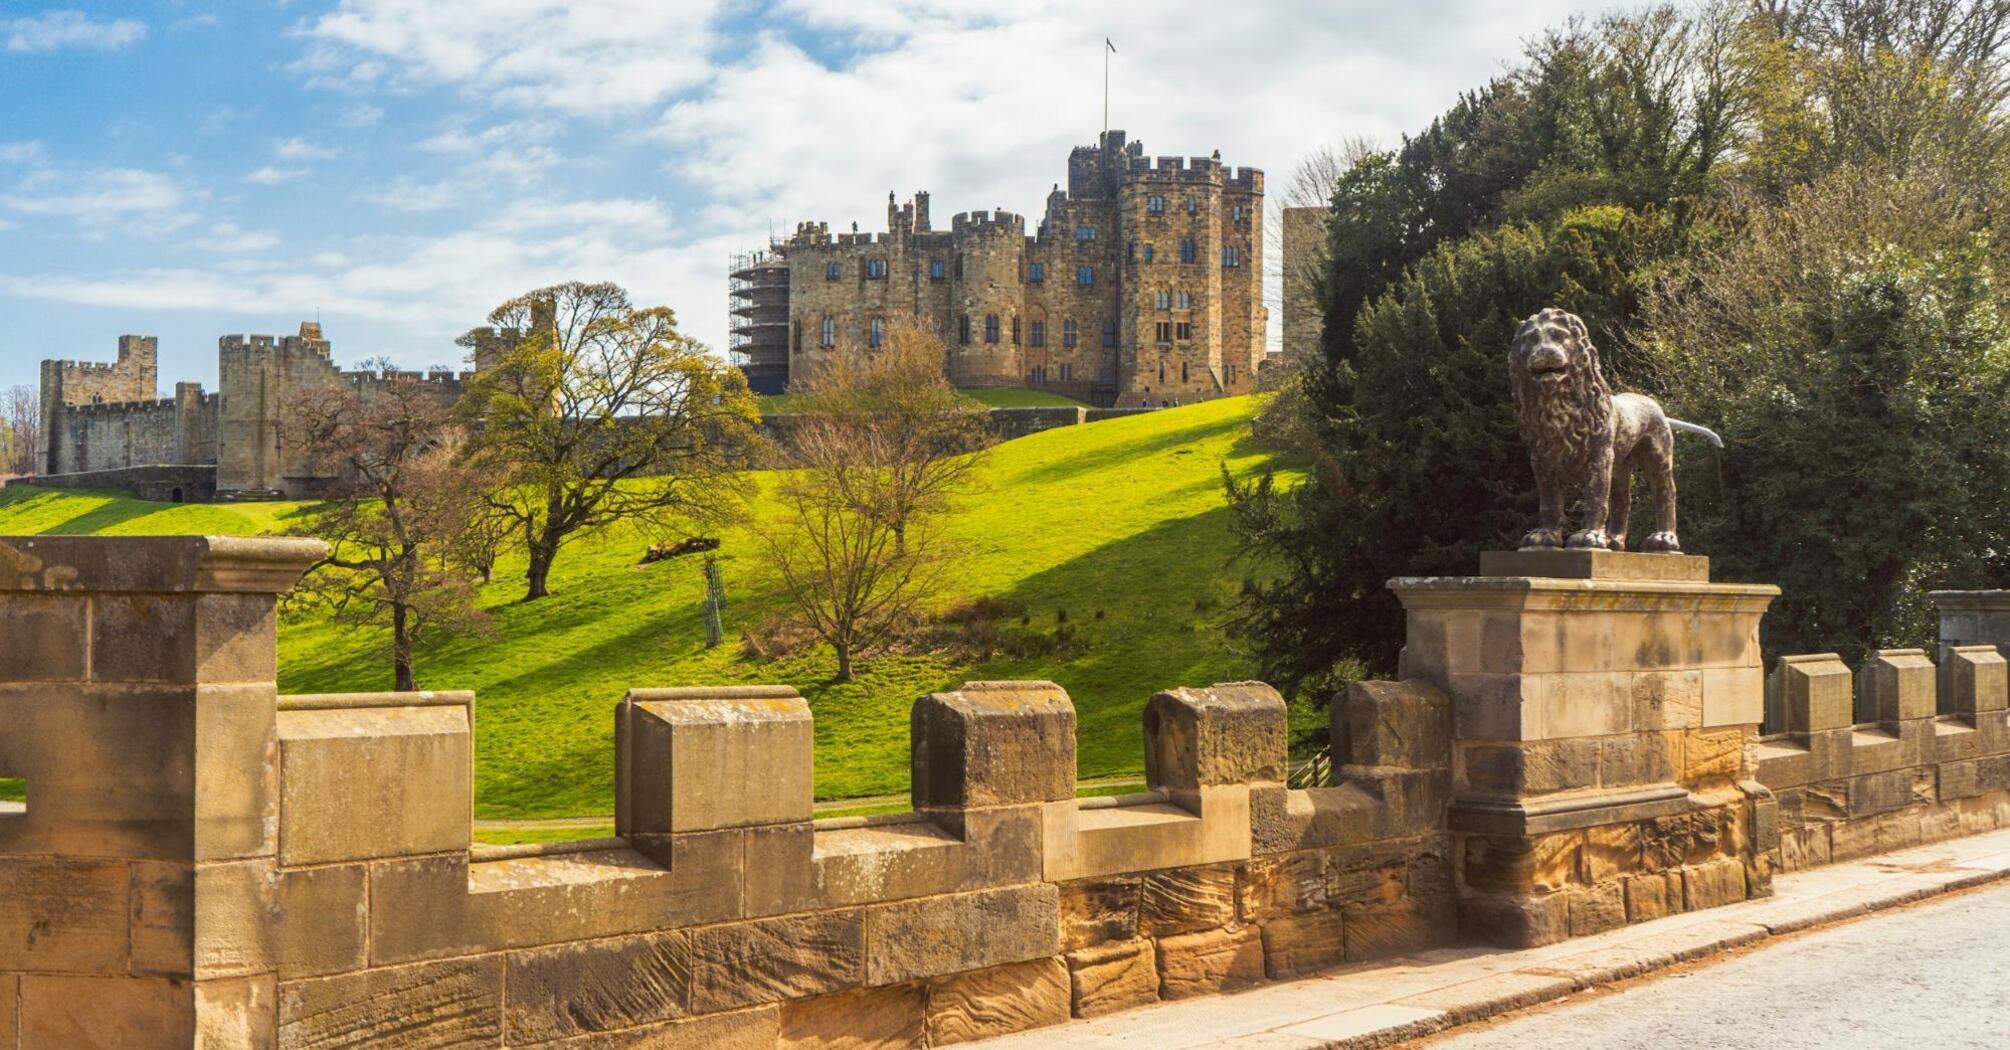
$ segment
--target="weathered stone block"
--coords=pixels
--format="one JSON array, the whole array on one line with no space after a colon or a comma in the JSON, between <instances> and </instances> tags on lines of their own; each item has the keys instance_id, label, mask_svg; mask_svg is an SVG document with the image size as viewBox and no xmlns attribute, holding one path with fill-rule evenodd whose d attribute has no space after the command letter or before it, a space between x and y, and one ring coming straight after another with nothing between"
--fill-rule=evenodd
<instances>
[{"instance_id":1,"label":"weathered stone block","mask_svg":"<svg viewBox=\"0 0 2010 1050\"><path fill-rule=\"evenodd\" d=\"M1637 822L1594 827L1586 829L1583 858L1585 877L1593 883L1605 882L1642 870L1643 850L1641 827Z\"/></svg>"},{"instance_id":2,"label":"weathered stone block","mask_svg":"<svg viewBox=\"0 0 2010 1050\"><path fill-rule=\"evenodd\" d=\"M1265 975L1265 956L1261 935L1255 927L1234 927L1161 938L1157 946L1161 999L1172 1000L1236 990L1262 982Z\"/></svg>"},{"instance_id":3,"label":"weathered stone block","mask_svg":"<svg viewBox=\"0 0 2010 1050\"><path fill-rule=\"evenodd\" d=\"M1973 718L1982 713L2003 711L2010 702L2010 664L1994 645L1948 646L1944 651L1943 672L1949 699L1948 708L1955 713Z\"/></svg>"},{"instance_id":4,"label":"weathered stone block","mask_svg":"<svg viewBox=\"0 0 2010 1050\"><path fill-rule=\"evenodd\" d=\"M271 594L101 594L92 601L92 679L102 682L138 682L153 681L187 683L273 682L276 674L275 602Z\"/></svg>"},{"instance_id":5,"label":"weathered stone block","mask_svg":"<svg viewBox=\"0 0 2010 1050\"><path fill-rule=\"evenodd\" d=\"M1769 687L1780 691L1784 706L1786 731L1793 733L1807 733L1847 727L1854 723L1852 674L1837 654L1781 656Z\"/></svg>"},{"instance_id":6,"label":"weathered stone block","mask_svg":"<svg viewBox=\"0 0 2010 1050\"><path fill-rule=\"evenodd\" d=\"M379 969L292 982L281 988L279 1002L279 1045L290 1048L397 1045L416 1046L492 1045L502 1040L503 959L498 955Z\"/></svg>"},{"instance_id":7,"label":"weathered stone block","mask_svg":"<svg viewBox=\"0 0 2010 1050\"><path fill-rule=\"evenodd\" d=\"M1143 936L1159 937L1227 925L1236 919L1236 871L1227 867L1171 869L1145 876L1142 880L1138 929Z\"/></svg>"},{"instance_id":8,"label":"weathered stone block","mask_svg":"<svg viewBox=\"0 0 2010 1050\"><path fill-rule=\"evenodd\" d=\"M1581 832L1565 832L1526 839L1468 836L1464 845L1464 882L1481 893L1514 893L1557 889L1573 881L1582 865L1583 837Z\"/></svg>"},{"instance_id":9,"label":"weathered stone block","mask_svg":"<svg viewBox=\"0 0 2010 1050\"><path fill-rule=\"evenodd\" d=\"M1913 776L1911 770L1898 770L1858 777L1851 782L1849 792L1849 816L1853 819L1890 812L1910 805L1914 801L1912 790Z\"/></svg>"},{"instance_id":10,"label":"weathered stone block","mask_svg":"<svg viewBox=\"0 0 2010 1050\"><path fill-rule=\"evenodd\" d=\"M1942 763L1936 767L1936 800L1943 802L1952 802L1979 794L1982 790L1978 776L1978 763L1974 760Z\"/></svg>"},{"instance_id":11,"label":"weathered stone block","mask_svg":"<svg viewBox=\"0 0 2010 1050\"><path fill-rule=\"evenodd\" d=\"M1935 712L1937 689L1937 674L1934 664L1922 649L1875 651L1859 673L1858 689L1877 721L1887 723L1932 717Z\"/></svg>"},{"instance_id":12,"label":"weathered stone block","mask_svg":"<svg viewBox=\"0 0 2010 1050\"><path fill-rule=\"evenodd\" d=\"M1660 873L1626 877L1622 882L1627 922L1636 923L1663 917L1671 913L1668 897L1666 876Z\"/></svg>"},{"instance_id":13,"label":"weathered stone block","mask_svg":"<svg viewBox=\"0 0 2010 1050\"><path fill-rule=\"evenodd\" d=\"M281 761L281 862L293 866L467 849L469 845L472 741L467 709L459 706L387 707L281 711L278 721Z\"/></svg>"},{"instance_id":14,"label":"weathered stone block","mask_svg":"<svg viewBox=\"0 0 2010 1050\"><path fill-rule=\"evenodd\" d=\"M19 1044L22 1050L66 1050L70 1048L183 1047L195 1045L196 1027L194 985L172 978L24 975L20 977L18 1014Z\"/></svg>"},{"instance_id":15,"label":"weathered stone block","mask_svg":"<svg viewBox=\"0 0 2010 1050\"><path fill-rule=\"evenodd\" d=\"M780 1008L770 1004L751 1008L687 1018L629 1029L577 1036L555 1044L565 1050L775 1050L780 1036Z\"/></svg>"},{"instance_id":16,"label":"weathered stone block","mask_svg":"<svg viewBox=\"0 0 2010 1050\"><path fill-rule=\"evenodd\" d=\"M8 1050L16 1050L16 1040L18 1025L19 978L12 974L0 975L0 1046Z\"/></svg>"},{"instance_id":17,"label":"weathered stone block","mask_svg":"<svg viewBox=\"0 0 2010 1050\"><path fill-rule=\"evenodd\" d=\"M617 826L622 833L682 833L808 821L813 817L812 778L813 729L809 706L790 688L762 686L695 689L631 689L617 711Z\"/></svg>"},{"instance_id":18,"label":"weathered stone block","mask_svg":"<svg viewBox=\"0 0 2010 1050\"><path fill-rule=\"evenodd\" d=\"M367 912L368 866L353 864L282 871L279 877L279 909L276 927L278 949L277 970L283 980L355 970L367 965Z\"/></svg>"},{"instance_id":19,"label":"weathered stone block","mask_svg":"<svg viewBox=\"0 0 2010 1050\"><path fill-rule=\"evenodd\" d=\"M1732 857L1683 869L1684 911L1694 911L1738 902L1746 899L1746 876L1743 862Z\"/></svg>"},{"instance_id":20,"label":"weathered stone block","mask_svg":"<svg viewBox=\"0 0 2010 1050\"><path fill-rule=\"evenodd\" d=\"M1568 921L1571 937L1587 936L1626 925L1628 920L1623 885L1616 880L1583 887L1573 887L1568 894Z\"/></svg>"},{"instance_id":21,"label":"weathered stone block","mask_svg":"<svg viewBox=\"0 0 2010 1050\"><path fill-rule=\"evenodd\" d=\"M131 954L130 971L134 976L194 977L196 908L195 864L177 861L138 861L131 863Z\"/></svg>"},{"instance_id":22,"label":"weathered stone block","mask_svg":"<svg viewBox=\"0 0 2010 1050\"><path fill-rule=\"evenodd\" d=\"M1563 891L1537 894L1486 894L1459 899L1459 929L1461 938L1499 947L1533 947L1557 942L1568 937L1568 896Z\"/></svg>"},{"instance_id":23,"label":"weathered stone block","mask_svg":"<svg viewBox=\"0 0 2010 1050\"><path fill-rule=\"evenodd\" d=\"M1634 725L1640 731L1677 731L1703 727L1703 679L1701 670L1663 670L1637 673L1633 679Z\"/></svg>"},{"instance_id":24,"label":"weathered stone block","mask_svg":"<svg viewBox=\"0 0 2010 1050\"><path fill-rule=\"evenodd\" d=\"M687 1012L691 974L688 939L682 931L577 943L511 953L506 958L506 987L505 1032L510 1043L528 1043L673 1019Z\"/></svg>"},{"instance_id":25,"label":"weathered stone block","mask_svg":"<svg viewBox=\"0 0 2010 1050\"><path fill-rule=\"evenodd\" d=\"M1740 728L1709 731L1694 731L1683 734L1681 750L1682 756L1678 779L1681 783L1692 786L1708 780L1739 778L1744 771L1746 731Z\"/></svg>"},{"instance_id":26,"label":"weathered stone block","mask_svg":"<svg viewBox=\"0 0 2010 1050\"><path fill-rule=\"evenodd\" d=\"M959 833L968 846L969 872L966 889L981 885L1038 881L1042 879L1044 862L1044 807L1035 805L937 810L931 815L953 833Z\"/></svg>"},{"instance_id":27,"label":"weathered stone block","mask_svg":"<svg viewBox=\"0 0 2010 1050\"><path fill-rule=\"evenodd\" d=\"M1071 989L1068 966L1060 957L1035 960L938 978L929 983L926 1024L929 1046L945 1046L1064 1022L1071 1016Z\"/></svg>"},{"instance_id":28,"label":"weathered stone block","mask_svg":"<svg viewBox=\"0 0 2010 1050\"><path fill-rule=\"evenodd\" d=\"M1261 925L1266 970L1272 979L1282 980L1304 975L1339 964L1347 957L1344 933L1345 920L1340 910L1330 909L1275 919Z\"/></svg>"},{"instance_id":29,"label":"weathered stone block","mask_svg":"<svg viewBox=\"0 0 2010 1050\"><path fill-rule=\"evenodd\" d=\"M1454 897L1447 895L1413 897L1394 902L1349 905L1343 909L1343 933L1346 962L1374 960L1412 953L1449 943L1455 938L1457 923L1457 906Z\"/></svg>"},{"instance_id":30,"label":"weathered stone block","mask_svg":"<svg viewBox=\"0 0 2010 1050\"><path fill-rule=\"evenodd\" d=\"M1155 947L1150 939L1113 943L1071 952L1066 957L1070 976L1072 1013L1079 1018L1090 1018L1156 1002L1158 998L1159 979L1155 962Z\"/></svg>"},{"instance_id":31,"label":"weathered stone block","mask_svg":"<svg viewBox=\"0 0 2010 1050\"><path fill-rule=\"evenodd\" d=\"M202 1048L242 1048L246 1050L274 1050L277 1046L278 985L276 975L269 973L199 981L194 986L195 1046Z\"/></svg>"},{"instance_id":32,"label":"weathered stone block","mask_svg":"<svg viewBox=\"0 0 2010 1050\"><path fill-rule=\"evenodd\" d=\"M1261 785L1249 790L1252 849L1257 854L1273 853L1364 842L1376 838L1382 807L1380 800L1362 789L1358 782L1343 785L1292 791L1280 785Z\"/></svg>"},{"instance_id":33,"label":"weathered stone block","mask_svg":"<svg viewBox=\"0 0 2010 1050\"><path fill-rule=\"evenodd\" d=\"M744 910L748 918L808 910L818 905L818 890L813 861L815 846L814 826L809 821L751 828L744 830L745 868Z\"/></svg>"},{"instance_id":34,"label":"weathered stone block","mask_svg":"<svg viewBox=\"0 0 2010 1050\"><path fill-rule=\"evenodd\" d=\"M129 925L127 865L121 862L43 858L0 858L0 950L0 971L60 971L76 973L123 974L128 971Z\"/></svg>"},{"instance_id":35,"label":"weathered stone block","mask_svg":"<svg viewBox=\"0 0 2010 1050\"><path fill-rule=\"evenodd\" d=\"M912 794L915 808L1009 805L1067 800L1074 798L1075 762L1075 711L1065 691L1051 682L966 682L958 691L926 695L911 710Z\"/></svg>"},{"instance_id":36,"label":"weathered stone block","mask_svg":"<svg viewBox=\"0 0 2010 1050\"><path fill-rule=\"evenodd\" d=\"M21 593L0 594L0 634L9 640L0 649L0 681L13 682L44 681L82 681L87 677L86 648L80 642L86 636L88 600L82 596Z\"/></svg>"},{"instance_id":37,"label":"weathered stone block","mask_svg":"<svg viewBox=\"0 0 2010 1050\"><path fill-rule=\"evenodd\" d=\"M1707 667L1703 669L1703 728L1744 725L1758 726L1764 716L1765 677L1763 669L1755 662L1747 666L1727 666Z\"/></svg>"},{"instance_id":38,"label":"weathered stone block","mask_svg":"<svg viewBox=\"0 0 2010 1050\"><path fill-rule=\"evenodd\" d=\"M44 854L174 860L194 858L196 797L195 750L198 697L213 687L149 685L118 687L27 685L0 687L0 769L27 780L32 803L25 814L0 822L0 854ZM71 741L89 741L89 746L72 746Z\"/></svg>"},{"instance_id":39,"label":"weathered stone block","mask_svg":"<svg viewBox=\"0 0 2010 1050\"><path fill-rule=\"evenodd\" d=\"M1129 940L1137 937L1142 880L1135 877L1116 877L1072 881L1059 885L1059 911L1061 926L1061 947L1065 952L1120 940Z\"/></svg>"},{"instance_id":40,"label":"weathered stone block","mask_svg":"<svg viewBox=\"0 0 2010 1050\"><path fill-rule=\"evenodd\" d=\"M1406 853L1384 850L1368 851L1349 849L1334 852L1327 862L1327 899L1334 907L1362 903L1387 903L1401 899L1407 891L1410 858Z\"/></svg>"},{"instance_id":41,"label":"weathered stone block","mask_svg":"<svg viewBox=\"0 0 2010 1050\"><path fill-rule=\"evenodd\" d=\"M928 823L875 826L829 831L818 835L813 865L821 906L832 907L922 896L953 891L973 883L968 870L971 851L963 843Z\"/></svg>"},{"instance_id":42,"label":"weathered stone block","mask_svg":"<svg viewBox=\"0 0 2010 1050\"><path fill-rule=\"evenodd\" d=\"M1239 884L1239 911L1242 922L1255 922L1325 907L1328 893L1328 881L1324 854L1315 850L1254 859L1242 868Z\"/></svg>"},{"instance_id":43,"label":"weathered stone block","mask_svg":"<svg viewBox=\"0 0 2010 1050\"><path fill-rule=\"evenodd\" d=\"M1203 787L1285 780L1287 768L1287 722L1284 701L1270 686L1257 682L1219 684L1205 689L1177 689L1156 693L1146 704L1144 719L1147 778L1152 785L1177 791L1195 791Z\"/></svg>"},{"instance_id":44,"label":"weathered stone block","mask_svg":"<svg viewBox=\"0 0 2010 1050\"><path fill-rule=\"evenodd\" d=\"M780 1010L779 1050L894 1050L926 1047L926 985L913 984L867 989L784 1003Z\"/></svg>"},{"instance_id":45,"label":"weathered stone block","mask_svg":"<svg viewBox=\"0 0 2010 1050\"><path fill-rule=\"evenodd\" d=\"M691 933L691 1010L702 1013L767 1002L810 997L855 986L865 982L865 940L863 915L858 911L784 917L703 928Z\"/></svg>"},{"instance_id":46,"label":"weathered stone block","mask_svg":"<svg viewBox=\"0 0 2010 1050\"><path fill-rule=\"evenodd\" d=\"M278 895L276 871L269 859L204 864L197 867L194 880L194 974L199 979L240 976L271 971L275 968Z\"/></svg>"},{"instance_id":47,"label":"weathered stone block","mask_svg":"<svg viewBox=\"0 0 2010 1050\"><path fill-rule=\"evenodd\" d=\"M1441 690L1422 680L1412 679L1398 682L1370 681L1354 683L1330 710L1334 756L1339 764L1355 766L1390 766L1414 769L1446 767L1450 760L1451 734L1451 701Z\"/></svg>"},{"instance_id":48,"label":"weathered stone block","mask_svg":"<svg viewBox=\"0 0 2010 1050\"><path fill-rule=\"evenodd\" d=\"M880 985L977 969L1059 954L1058 892L1053 885L1036 884L908 901L866 909L864 921L867 953L866 984Z\"/></svg>"}]
</instances>

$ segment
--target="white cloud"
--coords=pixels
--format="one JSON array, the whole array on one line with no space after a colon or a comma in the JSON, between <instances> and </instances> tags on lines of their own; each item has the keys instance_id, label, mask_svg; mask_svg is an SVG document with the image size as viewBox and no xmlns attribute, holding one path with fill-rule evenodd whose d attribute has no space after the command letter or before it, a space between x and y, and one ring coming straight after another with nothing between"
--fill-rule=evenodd
<instances>
[{"instance_id":1,"label":"white cloud","mask_svg":"<svg viewBox=\"0 0 2010 1050\"><path fill-rule=\"evenodd\" d=\"M501 123L471 131L463 124L456 124L420 142L419 148L425 151L444 154L467 154L536 144L550 138L557 132L557 124L548 120L526 119Z\"/></svg>"},{"instance_id":2,"label":"white cloud","mask_svg":"<svg viewBox=\"0 0 2010 1050\"><path fill-rule=\"evenodd\" d=\"M201 247L214 252L230 254L259 252L277 246L281 239L271 232L244 230L228 220L215 225L208 236L197 242Z\"/></svg>"},{"instance_id":3,"label":"white cloud","mask_svg":"<svg viewBox=\"0 0 2010 1050\"><path fill-rule=\"evenodd\" d=\"M5 36L5 51L16 53L47 53L69 48L116 50L132 45L142 39L147 32L145 23L133 19L94 20L83 12L72 10L50 10L35 16L0 19L0 34Z\"/></svg>"},{"instance_id":4,"label":"white cloud","mask_svg":"<svg viewBox=\"0 0 2010 1050\"><path fill-rule=\"evenodd\" d=\"M9 164L22 165L39 163L45 158L45 147L38 139L12 142L0 142L0 164Z\"/></svg>"},{"instance_id":5,"label":"white cloud","mask_svg":"<svg viewBox=\"0 0 2010 1050\"><path fill-rule=\"evenodd\" d=\"M193 196L167 175L144 170L125 168L66 171L45 168L29 173L12 193L0 194L0 206L21 215L69 218L88 236L101 236L114 230L142 235L174 232L195 220L187 209Z\"/></svg>"},{"instance_id":6,"label":"white cloud","mask_svg":"<svg viewBox=\"0 0 2010 1050\"><path fill-rule=\"evenodd\" d=\"M292 137L275 142L273 148L275 156L282 160L296 161L321 158L331 155L334 151L317 143L298 137Z\"/></svg>"},{"instance_id":7,"label":"white cloud","mask_svg":"<svg viewBox=\"0 0 2010 1050\"><path fill-rule=\"evenodd\" d=\"M337 118L338 125L346 129L357 130L373 127L382 120L385 111L380 107L366 103L355 103L343 109Z\"/></svg>"},{"instance_id":8,"label":"white cloud","mask_svg":"<svg viewBox=\"0 0 2010 1050\"><path fill-rule=\"evenodd\" d=\"M294 180L307 174L307 168L284 168L266 164L243 176L245 181L259 185L275 185Z\"/></svg>"},{"instance_id":9,"label":"white cloud","mask_svg":"<svg viewBox=\"0 0 2010 1050\"><path fill-rule=\"evenodd\" d=\"M650 105L702 81L711 70L706 56L712 41L711 22L720 0L469 0L448 4L419 0L343 0L335 10L310 20L301 31L311 43L297 67L318 84L359 88L387 82L449 84L497 101L579 112L599 112Z\"/></svg>"}]
</instances>

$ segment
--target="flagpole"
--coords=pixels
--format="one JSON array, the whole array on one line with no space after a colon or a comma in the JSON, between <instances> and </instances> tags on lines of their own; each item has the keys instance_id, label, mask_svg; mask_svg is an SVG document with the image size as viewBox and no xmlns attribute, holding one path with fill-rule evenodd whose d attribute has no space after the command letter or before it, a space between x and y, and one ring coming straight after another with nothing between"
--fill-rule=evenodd
<instances>
[{"instance_id":1,"label":"flagpole","mask_svg":"<svg viewBox=\"0 0 2010 1050\"><path fill-rule=\"evenodd\" d=\"M1103 138L1106 138L1109 125L1109 57L1113 50L1106 36L1106 48L1103 53L1105 69L1103 120Z\"/></svg>"}]
</instances>

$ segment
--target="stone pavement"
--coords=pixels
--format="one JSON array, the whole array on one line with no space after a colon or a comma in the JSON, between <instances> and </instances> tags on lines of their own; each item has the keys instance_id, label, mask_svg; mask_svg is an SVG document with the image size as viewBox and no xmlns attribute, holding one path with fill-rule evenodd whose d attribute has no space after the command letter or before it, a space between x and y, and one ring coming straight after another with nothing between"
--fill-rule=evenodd
<instances>
[{"instance_id":1,"label":"stone pavement","mask_svg":"<svg viewBox=\"0 0 2010 1050\"><path fill-rule=\"evenodd\" d=\"M1778 877L1772 898L1679 915L1534 949L1451 948L1340 970L1311 979L1262 987L1248 992L1165 1004L981 1042L982 1050L1181 1050L1212 1046L1232 1050L1307 1050L1384 1046L1822 923L1846 919L2010 876L2010 831L2001 831Z\"/></svg>"}]
</instances>

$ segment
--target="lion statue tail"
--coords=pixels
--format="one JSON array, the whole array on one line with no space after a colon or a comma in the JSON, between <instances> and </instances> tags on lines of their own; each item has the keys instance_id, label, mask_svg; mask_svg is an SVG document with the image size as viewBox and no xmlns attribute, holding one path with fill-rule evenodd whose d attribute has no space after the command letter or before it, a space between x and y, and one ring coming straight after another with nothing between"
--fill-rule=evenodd
<instances>
[{"instance_id":1,"label":"lion statue tail","mask_svg":"<svg viewBox=\"0 0 2010 1050\"><path fill-rule=\"evenodd\" d=\"M1724 449L1724 442L1717 433L1707 427L1672 418L1667 421L1673 430L1697 435L1703 437L1714 447L1718 449Z\"/></svg>"}]
</instances>

